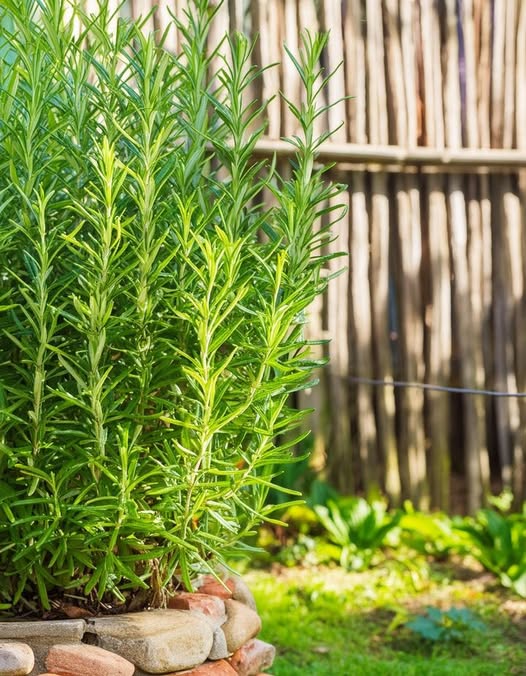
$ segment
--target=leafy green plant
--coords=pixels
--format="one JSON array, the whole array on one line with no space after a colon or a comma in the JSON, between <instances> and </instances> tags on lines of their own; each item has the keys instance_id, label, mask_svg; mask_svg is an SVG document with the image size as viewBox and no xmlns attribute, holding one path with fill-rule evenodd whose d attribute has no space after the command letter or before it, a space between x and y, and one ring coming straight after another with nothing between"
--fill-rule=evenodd
<instances>
[{"instance_id":1,"label":"leafy green plant","mask_svg":"<svg viewBox=\"0 0 526 676\"><path fill-rule=\"evenodd\" d=\"M274 562L290 567L300 564L309 566L339 561L341 551L338 546L328 542L326 534L314 510L304 503L290 506L281 516L287 526L268 524L263 525L259 530L256 545L263 550L257 557L258 563L263 565Z\"/></svg>"},{"instance_id":2,"label":"leafy green plant","mask_svg":"<svg viewBox=\"0 0 526 676\"><path fill-rule=\"evenodd\" d=\"M406 623L406 627L426 640L436 642L459 641L463 641L470 632L477 632L484 631L486 627L469 609L452 607L446 610L431 606L426 608L426 613L417 617Z\"/></svg>"},{"instance_id":3,"label":"leafy green plant","mask_svg":"<svg viewBox=\"0 0 526 676\"><path fill-rule=\"evenodd\" d=\"M88 597L94 604L110 597L124 603L140 589L150 589L150 603L159 604L175 575L189 588L197 571L214 569L215 562L243 549L243 539L263 520L272 520L273 506L265 503L279 468L294 459L290 451L302 413L289 408L290 394L307 385L315 363L304 335L305 310L327 284L325 248L339 186L330 185L314 160L320 140L314 133L315 120L323 111L316 99L328 78L318 66L327 37L304 35L299 56L290 55L305 87L301 109L288 104L301 132L289 141L296 150L290 179L276 175L272 163L251 161L255 144L263 133L261 105L245 101L248 88L262 73L250 64L252 45L240 34L225 40L223 65L210 74L220 54L207 52L207 36L216 11L207 0L193 0L183 22L176 22L181 48L179 55L163 50L162 36L145 35L141 24L114 18L103 0L96 16L62 0L5 0L0 7L0 196L0 594L6 605L34 610L50 607L50 596L64 592ZM274 192L275 206L261 199L264 188ZM314 232L312 223L323 216L325 227Z\"/></svg>"},{"instance_id":4,"label":"leafy green plant","mask_svg":"<svg viewBox=\"0 0 526 676\"><path fill-rule=\"evenodd\" d=\"M500 494L496 495L490 495L486 498L489 505L497 509L501 513L506 513L510 511L514 503L514 496L512 490L506 487ZM525 505L526 508L526 502Z\"/></svg>"},{"instance_id":5,"label":"leafy green plant","mask_svg":"<svg viewBox=\"0 0 526 676\"><path fill-rule=\"evenodd\" d=\"M370 503L362 497L347 497L337 501L329 500L327 506L317 505L314 509L321 523L326 530L330 540L341 548L340 562L343 567L358 570L366 568L370 565L377 550L384 545L387 537L398 526L401 516L401 512L388 513L384 502L377 500Z\"/></svg>"},{"instance_id":6,"label":"leafy green plant","mask_svg":"<svg viewBox=\"0 0 526 676\"><path fill-rule=\"evenodd\" d=\"M406 502L404 506L404 512L400 521L403 543L422 554L427 554L439 560L444 559L453 553L464 552L466 537L454 527L459 522L442 513L427 513L416 511L410 503Z\"/></svg>"},{"instance_id":7,"label":"leafy green plant","mask_svg":"<svg viewBox=\"0 0 526 676\"><path fill-rule=\"evenodd\" d=\"M526 507L521 514L504 514L492 509L483 509L478 512L475 518L468 518L462 525L458 526L458 530L469 537L470 552L485 568L498 576L503 586L511 588L519 595L526 597Z\"/></svg>"}]
</instances>

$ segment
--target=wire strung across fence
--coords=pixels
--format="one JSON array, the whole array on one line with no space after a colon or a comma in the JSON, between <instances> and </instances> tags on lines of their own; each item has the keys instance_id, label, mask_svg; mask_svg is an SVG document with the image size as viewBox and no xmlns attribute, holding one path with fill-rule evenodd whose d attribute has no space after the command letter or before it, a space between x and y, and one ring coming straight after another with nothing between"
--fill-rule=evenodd
<instances>
[{"instance_id":1,"label":"wire strung across fence","mask_svg":"<svg viewBox=\"0 0 526 676\"><path fill-rule=\"evenodd\" d=\"M491 390L436 385L427 383L421 383L408 381L376 379L350 376L348 379L349 383L398 388L415 388L425 390L452 393L497 397L526 398L526 392L507 392Z\"/></svg>"}]
</instances>

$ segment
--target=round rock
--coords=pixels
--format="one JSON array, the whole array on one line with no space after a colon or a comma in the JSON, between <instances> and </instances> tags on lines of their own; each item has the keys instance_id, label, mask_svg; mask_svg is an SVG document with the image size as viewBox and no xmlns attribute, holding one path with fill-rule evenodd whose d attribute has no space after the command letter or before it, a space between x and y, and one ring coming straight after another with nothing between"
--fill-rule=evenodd
<instances>
[{"instance_id":1,"label":"round rock","mask_svg":"<svg viewBox=\"0 0 526 676\"><path fill-rule=\"evenodd\" d=\"M202 614L178 610L155 610L138 613L134 613L89 619L87 631L96 635L98 646L119 654L146 672L153 674L165 674L191 668L204 662L212 650L214 626Z\"/></svg>"},{"instance_id":2,"label":"round rock","mask_svg":"<svg viewBox=\"0 0 526 676\"><path fill-rule=\"evenodd\" d=\"M30 646L24 643L18 642L0 642L0 674L3 676L27 676L33 670L34 664L34 654Z\"/></svg>"},{"instance_id":3,"label":"round rock","mask_svg":"<svg viewBox=\"0 0 526 676\"><path fill-rule=\"evenodd\" d=\"M221 628L226 638L227 645L229 652L233 653L248 641L257 635L261 629L261 620L258 614L245 604L228 598L225 602L227 614L227 621Z\"/></svg>"}]
</instances>

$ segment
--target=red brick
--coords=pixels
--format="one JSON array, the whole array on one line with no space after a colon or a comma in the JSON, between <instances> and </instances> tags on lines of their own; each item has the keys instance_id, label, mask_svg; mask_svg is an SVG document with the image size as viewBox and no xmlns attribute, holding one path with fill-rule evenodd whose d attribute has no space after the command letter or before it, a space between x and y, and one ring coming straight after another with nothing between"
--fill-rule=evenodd
<instances>
[{"instance_id":1,"label":"red brick","mask_svg":"<svg viewBox=\"0 0 526 676\"><path fill-rule=\"evenodd\" d=\"M50 649L45 662L47 670L60 676L84 676L88 674L97 674L97 676L133 676L136 668L132 663L120 656L107 650L92 645L78 644L63 644L61 645L53 645Z\"/></svg>"},{"instance_id":2,"label":"red brick","mask_svg":"<svg viewBox=\"0 0 526 676\"><path fill-rule=\"evenodd\" d=\"M226 612L224 602L220 597L200 593L179 592L168 601L168 607L171 609L178 609L196 611L217 621L218 626L222 624L226 619Z\"/></svg>"},{"instance_id":3,"label":"red brick","mask_svg":"<svg viewBox=\"0 0 526 676\"><path fill-rule=\"evenodd\" d=\"M232 656L229 660L231 664L240 676L258 676L262 670L270 667L274 661L275 653L275 647L258 639L252 639L239 648Z\"/></svg>"},{"instance_id":4,"label":"red brick","mask_svg":"<svg viewBox=\"0 0 526 676\"><path fill-rule=\"evenodd\" d=\"M220 660L219 661L207 662L191 670L164 675L167 676L237 676L237 672L233 668L226 660Z\"/></svg>"},{"instance_id":5,"label":"red brick","mask_svg":"<svg viewBox=\"0 0 526 676\"><path fill-rule=\"evenodd\" d=\"M231 599L235 588L235 584L233 580L229 579L223 581L223 583L219 581L211 575L205 575L202 579L202 583L197 590L198 593L214 596L223 599Z\"/></svg>"}]
</instances>

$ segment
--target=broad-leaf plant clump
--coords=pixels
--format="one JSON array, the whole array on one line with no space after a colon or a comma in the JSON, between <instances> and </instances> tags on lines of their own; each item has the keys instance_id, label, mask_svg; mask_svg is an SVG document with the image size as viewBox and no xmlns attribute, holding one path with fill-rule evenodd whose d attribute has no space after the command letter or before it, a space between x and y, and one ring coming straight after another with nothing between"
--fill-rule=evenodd
<instances>
[{"instance_id":1,"label":"broad-leaf plant clump","mask_svg":"<svg viewBox=\"0 0 526 676\"><path fill-rule=\"evenodd\" d=\"M143 590L152 606L162 604L163 591L177 579L190 589L193 578L242 548L245 537L273 512L265 499L280 466L292 460L293 434L303 414L290 406L290 394L306 385L316 364L304 334L305 310L326 285L328 228L313 230L315 218L329 219L340 187L329 184L314 158L321 139L314 134L314 121L324 110L317 98L327 78L318 66L326 38L305 36L299 55L289 54L305 85L301 109L288 104L302 133L289 140L296 152L290 173L281 177L270 162L253 160L254 145L263 133L261 105L246 102L248 88L259 81L261 70L250 65L253 45L241 34L225 39L221 56L205 47L214 12L207 0L193 0L184 22L175 21L181 47L176 55L164 48L162 35L146 35L143 24L113 17L102 0L97 15L84 13L81 4L64 0L2 0L0 12L0 604L5 612L39 612L60 596L125 604Z\"/></svg>"}]
</instances>

